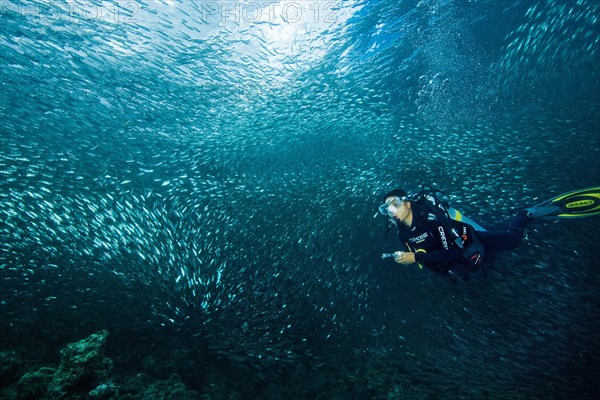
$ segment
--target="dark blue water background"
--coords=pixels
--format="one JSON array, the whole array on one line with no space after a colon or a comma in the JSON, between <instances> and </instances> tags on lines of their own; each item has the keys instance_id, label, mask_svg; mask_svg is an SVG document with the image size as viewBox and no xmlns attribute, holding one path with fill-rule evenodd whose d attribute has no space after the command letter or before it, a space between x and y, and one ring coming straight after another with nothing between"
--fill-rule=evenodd
<instances>
[{"instance_id":1,"label":"dark blue water background","mask_svg":"<svg viewBox=\"0 0 600 400\"><path fill-rule=\"evenodd\" d=\"M511 397L592 395L598 388L600 358L598 218L534 225L523 247L496 259L487 279L457 286L416 267L402 267L380 261L381 251L395 250L393 240L383 240L384 222L373 216L386 189L432 182L445 190L452 205L486 226L508 221L511 209L533 204L571 189L595 185L600 181L599 3L595 1L315 1L268 3L145 1L1 1L0 272L0 322L3 348L63 345L104 327L121 340L150 332L177 332L185 343L201 343L211 355L266 367L299 363L313 366L376 362L397 366L410 383L401 390L427 394L488 393Z\"/></svg>"}]
</instances>

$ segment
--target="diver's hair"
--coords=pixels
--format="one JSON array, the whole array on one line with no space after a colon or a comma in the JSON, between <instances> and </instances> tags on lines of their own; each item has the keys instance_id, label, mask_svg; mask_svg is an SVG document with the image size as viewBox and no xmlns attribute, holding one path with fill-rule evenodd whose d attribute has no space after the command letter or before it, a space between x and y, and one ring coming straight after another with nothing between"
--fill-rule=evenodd
<instances>
[{"instance_id":1,"label":"diver's hair","mask_svg":"<svg viewBox=\"0 0 600 400\"><path fill-rule=\"evenodd\" d=\"M383 201L389 197L394 197L392 196L401 197L399 198L406 196L407 194L405 190L401 188L396 188L387 193L383 198Z\"/></svg>"}]
</instances>

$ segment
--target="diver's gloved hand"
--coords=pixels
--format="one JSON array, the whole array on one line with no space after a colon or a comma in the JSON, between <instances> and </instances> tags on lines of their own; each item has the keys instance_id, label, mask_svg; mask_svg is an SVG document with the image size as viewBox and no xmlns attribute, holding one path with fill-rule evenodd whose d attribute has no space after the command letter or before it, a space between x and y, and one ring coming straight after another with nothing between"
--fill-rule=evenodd
<instances>
[{"instance_id":1,"label":"diver's gloved hand","mask_svg":"<svg viewBox=\"0 0 600 400\"><path fill-rule=\"evenodd\" d=\"M415 254L411 252L404 252L398 251L394 253L395 255L395 259L394 257L395 262L400 263L398 264L408 265L414 263L415 263Z\"/></svg>"}]
</instances>

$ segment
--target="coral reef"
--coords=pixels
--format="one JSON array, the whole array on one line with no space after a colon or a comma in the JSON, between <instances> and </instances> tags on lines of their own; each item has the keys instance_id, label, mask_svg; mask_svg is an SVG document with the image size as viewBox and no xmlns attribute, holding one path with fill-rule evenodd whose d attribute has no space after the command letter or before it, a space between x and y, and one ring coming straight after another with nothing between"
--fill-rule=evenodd
<instances>
[{"instance_id":1,"label":"coral reef","mask_svg":"<svg viewBox=\"0 0 600 400\"><path fill-rule=\"evenodd\" d=\"M46 395L48 386L52 380L56 371L55 368L43 367L35 371L26 373L17 383L15 400L34 400L46 398Z\"/></svg>"},{"instance_id":2,"label":"coral reef","mask_svg":"<svg viewBox=\"0 0 600 400\"><path fill-rule=\"evenodd\" d=\"M150 371L158 376L152 377L143 373L126 374L122 373L113 377L113 361L104 355L108 334L108 330L102 330L82 340L66 345L60 352L60 364L56 367L38 366L23 374L24 362L18 357L16 352L0 352L0 399L23 400L184 400L222 398L216 395L224 392L224 388L215 384L211 385L207 394L201 397L199 393L188 388L179 375L173 371L177 362L181 362L184 370L193 360L189 357L183 357L188 353L175 351L171 355L172 359L167 360L146 356L143 360L141 367Z\"/></svg>"},{"instance_id":3,"label":"coral reef","mask_svg":"<svg viewBox=\"0 0 600 400\"><path fill-rule=\"evenodd\" d=\"M173 373L166 379L162 380L155 380L142 373L136 375L127 379L120 384L118 400L194 400L199 399L198 393L192 390L188 389L177 374Z\"/></svg>"}]
</instances>

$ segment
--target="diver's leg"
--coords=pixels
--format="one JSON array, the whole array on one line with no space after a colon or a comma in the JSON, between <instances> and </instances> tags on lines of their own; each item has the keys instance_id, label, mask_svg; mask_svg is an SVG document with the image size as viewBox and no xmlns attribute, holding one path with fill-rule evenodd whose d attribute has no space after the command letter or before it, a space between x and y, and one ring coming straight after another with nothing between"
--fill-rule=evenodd
<instances>
[{"instance_id":1,"label":"diver's leg","mask_svg":"<svg viewBox=\"0 0 600 400\"><path fill-rule=\"evenodd\" d=\"M526 212L519 212L510 223L507 230L503 231L487 231L477 232L478 237L487 252L492 253L500 251L506 251L514 249L520 246L525 233L525 229L529 220Z\"/></svg>"}]
</instances>

